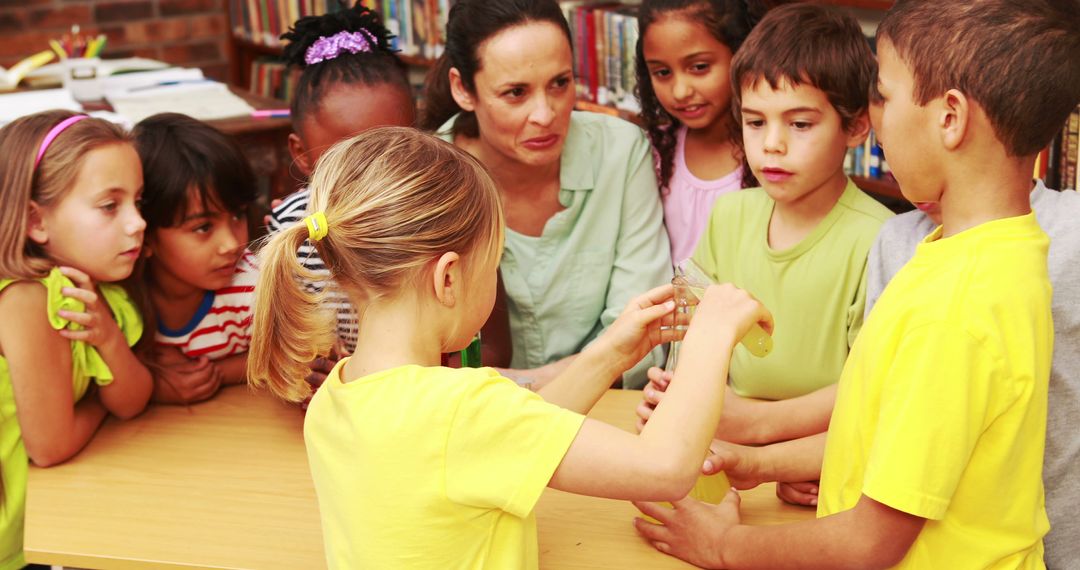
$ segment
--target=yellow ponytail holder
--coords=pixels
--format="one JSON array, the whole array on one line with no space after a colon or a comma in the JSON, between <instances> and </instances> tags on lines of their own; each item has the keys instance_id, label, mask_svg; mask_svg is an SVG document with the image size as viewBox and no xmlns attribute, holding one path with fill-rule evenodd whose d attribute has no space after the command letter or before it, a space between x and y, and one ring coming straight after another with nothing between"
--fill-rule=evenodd
<instances>
[{"instance_id":1,"label":"yellow ponytail holder","mask_svg":"<svg viewBox=\"0 0 1080 570\"><path fill-rule=\"evenodd\" d=\"M325 237L328 233L328 224L324 213L320 211L312 215L307 216L304 220L309 232L309 239L313 241L318 241Z\"/></svg>"}]
</instances>

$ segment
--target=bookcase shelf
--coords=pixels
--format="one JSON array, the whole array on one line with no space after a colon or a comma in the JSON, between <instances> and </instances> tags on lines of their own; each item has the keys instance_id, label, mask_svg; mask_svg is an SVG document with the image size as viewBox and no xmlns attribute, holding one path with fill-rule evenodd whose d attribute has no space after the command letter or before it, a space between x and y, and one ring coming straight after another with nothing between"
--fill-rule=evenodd
<instances>
[{"instance_id":1,"label":"bookcase shelf","mask_svg":"<svg viewBox=\"0 0 1080 570\"><path fill-rule=\"evenodd\" d=\"M230 36L231 49L233 55L230 59L230 80L233 85L247 89L250 85L251 64L257 57L270 57L281 58L284 48L280 45L268 45L237 36ZM426 68L433 66L436 60L419 56L407 55L399 55L400 59L409 67Z\"/></svg>"}]
</instances>

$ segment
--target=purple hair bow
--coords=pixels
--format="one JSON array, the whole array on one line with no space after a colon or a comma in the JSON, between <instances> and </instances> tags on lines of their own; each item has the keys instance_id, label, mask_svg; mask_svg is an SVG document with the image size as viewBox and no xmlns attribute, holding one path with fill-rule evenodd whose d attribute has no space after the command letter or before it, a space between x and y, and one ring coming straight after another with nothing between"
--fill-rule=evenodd
<instances>
[{"instance_id":1,"label":"purple hair bow","mask_svg":"<svg viewBox=\"0 0 1080 570\"><path fill-rule=\"evenodd\" d=\"M328 37L321 37L312 44L305 53L305 63L309 65L334 59L344 52L353 54L365 52L373 52L378 45L376 38L367 30L361 30L354 32L343 31Z\"/></svg>"}]
</instances>

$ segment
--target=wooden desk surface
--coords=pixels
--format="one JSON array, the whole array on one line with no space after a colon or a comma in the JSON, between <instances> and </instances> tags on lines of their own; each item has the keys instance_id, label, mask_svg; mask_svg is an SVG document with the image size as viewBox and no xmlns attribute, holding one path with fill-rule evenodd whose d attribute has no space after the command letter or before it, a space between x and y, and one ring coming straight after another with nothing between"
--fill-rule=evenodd
<instances>
[{"instance_id":1,"label":"wooden desk surface","mask_svg":"<svg viewBox=\"0 0 1080 570\"><path fill-rule=\"evenodd\" d=\"M286 137L292 130L290 118L256 118L241 116L210 121L209 123L229 135L239 135L269 131L283 131ZM261 96L246 90L232 86L228 88L236 95L243 99L255 109L280 109L289 107L288 103L280 100Z\"/></svg>"},{"instance_id":2,"label":"wooden desk surface","mask_svg":"<svg viewBox=\"0 0 1080 570\"><path fill-rule=\"evenodd\" d=\"M227 389L211 401L188 408L157 405L130 422L107 421L86 449L69 463L48 469L31 468L27 504L25 550L29 562L91 568L215 568L302 569L325 568L317 506L302 440L302 416L298 408L280 403L265 394L238 387ZM537 506L541 569L616 568L688 568L685 564L656 552L636 535L630 522L637 511L627 502L582 497L548 489ZM743 493L743 512L746 522L763 524L812 518L813 511L780 504L769 485ZM639 392L610 390L591 415L630 429Z\"/></svg>"}]
</instances>

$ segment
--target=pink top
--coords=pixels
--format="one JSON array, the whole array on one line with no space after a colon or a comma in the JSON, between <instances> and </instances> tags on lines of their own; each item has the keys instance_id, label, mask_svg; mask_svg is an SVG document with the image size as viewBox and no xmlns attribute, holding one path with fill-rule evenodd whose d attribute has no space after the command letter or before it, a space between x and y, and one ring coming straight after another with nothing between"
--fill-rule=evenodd
<instances>
[{"instance_id":1,"label":"pink top","mask_svg":"<svg viewBox=\"0 0 1080 570\"><path fill-rule=\"evenodd\" d=\"M676 134L676 145L673 161L673 170L669 185L662 193L665 224L670 239L672 260L676 265L692 255L700 237L705 229L717 196L740 189L743 174L741 166L717 180L702 180L691 173L685 162L685 141L687 128L681 125Z\"/></svg>"}]
</instances>

